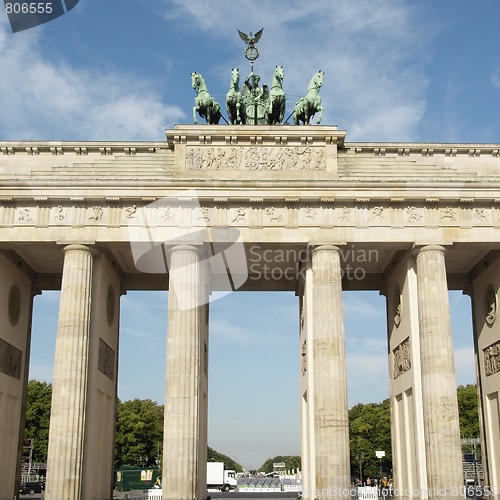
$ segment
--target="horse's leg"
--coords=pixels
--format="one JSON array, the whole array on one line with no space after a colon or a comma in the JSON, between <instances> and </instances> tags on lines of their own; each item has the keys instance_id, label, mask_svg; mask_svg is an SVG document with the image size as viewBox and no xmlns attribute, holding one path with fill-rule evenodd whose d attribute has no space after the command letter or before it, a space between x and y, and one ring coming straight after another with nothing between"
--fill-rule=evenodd
<instances>
[{"instance_id":1,"label":"horse's leg","mask_svg":"<svg viewBox=\"0 0 500 500\"><path fill-rule=\"evenodd\" d=\"M235 105L236 125L241 123L241 115L240 111L241 105L240 99L237 95Z\"/></svg>"},{"instance_id":2,"label":"horse's leg","mask_svg":"<svg viewBox=\"0 0 500 500\"><path fill-rule=\"evenodd\" d=\"M281 103L279 117L279 123L282 124L283 122L284 117L285 113L285 109L286 105L285 100L284 98Z\"/></svg>"},{"instance_id":3,"label":"horse's leg","mask_svg":"<svg viewBox=\"0 0 500 500\"><path fill-rule=\"evenodd\" d=\"M319 111L319 116L317 122L318 126L321 122L322 117L322 113L323 109L322 106L318 106L318 108L317 108Z\"/></svg>"},{"instance_id":4,"label":"horse's leg","mask_svg":"<svg viewBox=\"0 0 500 500\"><path fill-rule=\"evenodd\" d=\"M197 110L198 112L198 108L199 107L195 106L193 108L193 122L194 124L198 124L197 116L196 115Z\"/></svg>"},{"instance_id":5,"label":"horse's leg","mask_svg":"<svg viewBox=\"0 0 500 500\"><path fill-rule=\"evenodd\" d=\"M240 123L243 125L247 124L246 123L246 114L243 102L240 102L238 109L238 111L240 118Z\"/></svg>"}]
</instances>

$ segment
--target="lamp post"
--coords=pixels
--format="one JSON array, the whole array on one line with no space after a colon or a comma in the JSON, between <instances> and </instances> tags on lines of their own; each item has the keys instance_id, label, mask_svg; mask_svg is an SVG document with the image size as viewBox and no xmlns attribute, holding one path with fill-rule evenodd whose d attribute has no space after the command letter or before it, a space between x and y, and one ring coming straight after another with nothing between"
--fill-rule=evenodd
<instances>
[{"instance_id":1,"label":"lamp post","mask_svg":"<svg viewBox=\"0 0 500 500\"><path fill-rule=\"evenodd\" d=\"M360 455L356 455L356 460L357 460L359 465L359 469L361 485L363 485L363 471L364 455L362 454Z\"/></svg>"},{"instance_id":2,"label":"lamp post","mask_svg":"<svg viewBox=\"0 0 500 500\"><path fill-rule=\"evenodd\" d=\"M384 456L385 458L385 451L381 450L377 451L376 452L376 456L380 461L380 478L382 478L382 460Z\"/></svg>"}]
</instances>

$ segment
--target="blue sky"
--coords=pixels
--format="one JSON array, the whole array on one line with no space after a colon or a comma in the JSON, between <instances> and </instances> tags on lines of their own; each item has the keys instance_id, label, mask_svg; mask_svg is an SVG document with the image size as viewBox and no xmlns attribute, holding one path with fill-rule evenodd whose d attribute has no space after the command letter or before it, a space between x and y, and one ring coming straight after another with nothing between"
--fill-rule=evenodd
<instances>
[{"instance_id":1,"label":"blue sky","mask_svg":"<svg viewBox=\"0 0 500 500\"><path fill-rule=\"evenodd\" d=\"M319 68L326 72L321 92L324 109L323 122L347 130L347 141L497 142L500 125L500 32L498 28L500 5L497 0L466 1L460 0L307 0L231 0L83 0L67 14L43 26L12 34L5 13L0 13L0 140L164 140L164 128L191 122L194 97L189 75L195 70L203 74L210 92L223 104L230 80L230 68L238 66L244 76L251 68L243 56L245 46L235 31L255 32L264 26L264 34L258 45L261 55L254 67L264 83L270 83L275 65L284 66L288 116L295 101L305 93L309 79ZM209 444L251 468L277 454L300 453L298 384L299 360L297 299L292 294L234 293L214 303L211 320ZM137 397L163 401L167 294L131 292L122 298L119 397L124 400ZM382 400L388 396L384 298L375 293L345 293L345 314L349 369L349 404ZM57 319L58 293L48 292L36 298L31 377L50 381ZM451 301L459 384L474 381L469 299L453 292Z\"/></svg>"}]
</instances>

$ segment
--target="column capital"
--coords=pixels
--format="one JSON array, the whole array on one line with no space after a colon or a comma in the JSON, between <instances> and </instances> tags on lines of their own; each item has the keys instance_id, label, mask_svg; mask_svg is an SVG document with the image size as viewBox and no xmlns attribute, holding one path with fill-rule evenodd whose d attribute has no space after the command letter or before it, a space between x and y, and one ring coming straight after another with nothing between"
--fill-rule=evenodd
<instances>
[{"instance_id":1,"label":"column capital","mask_svg":"<svg viewBox=\"0 0 500 500\"><path fill-rule=\"evenodd\" d=\"M63 252L72 251L82 251L91 253L94 257L98 252L97 248L94 247L81 244L70 244L63 247Z\"/></svg>"},{"instance_id":2,"label":"column capital","mask_svg":"<svg viewBox=\"0 0 500 500\"><path fill-rule=\"evenodd\" d=\"M316 245L311 245L314 253L322 251L332 251L338 253L342 252L341 251L340 247L332 244L322 244L315 246Z\"/></svg>"},{"instance_id":3,"label":"column capital","mask_svg":"<svg viewBox=\"0 0 500 500\"><path fill-rule=\"evenodd\" d=\"M444 246L437 244L431 244L427 245L415 245L412 251L412 253L416 256L417 256L422 253L427 252L433 252L445 254L447 252L447 248Z\"/></svg>"},{"instance_id":4,"label":"column capital","mask_svg":"<svg viewBox=\"0 0 500 500\"><path fill-rule=\"evenodd\" d=\"M201 252L203 247L202 246L198 246L186 244L177 244L179 245L172 246L169 250L170 254L171 253L179 251L188 251L197 253L199 255Z\"/></svg>"}]
</instances>

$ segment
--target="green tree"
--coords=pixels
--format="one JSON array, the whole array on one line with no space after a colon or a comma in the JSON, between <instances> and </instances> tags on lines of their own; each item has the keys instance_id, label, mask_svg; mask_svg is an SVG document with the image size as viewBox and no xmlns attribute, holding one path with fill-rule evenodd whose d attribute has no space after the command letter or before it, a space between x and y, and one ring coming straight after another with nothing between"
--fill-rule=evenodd
<instances>
[{"instance_id":1,"label":"green tree","mask_svg":"<svg viewBox=\"0 0 500 500\"><path fill-rule=\"evenodd\" d=\"M118 400L117 409L117 416L115 462L118 467L123 464L140 466L149 465L156 465L159 461L163 445L163 429L164 411L163 406L149 400L134 399L123 403ZM49 432L52 385L45 382L30 380L28 384L25 435L25 439L33 439L33 461L45 463L47 459L48 440ZM243 469L240 465L229 457L208 447L208 460L213 461L223 461L227 469L233 469L240 473Z\"/></svg>"},{"instance_id":2,"label":"green tree","mask_svg":"<svg viewBox=\"0 0 500 500\"><path fill-rule=\"evenodd\" d=\"M459 412L460 430L461 438L478 438L480 435L479 423L478 400L477 388L476 385L470 384L463 386L459 386L457 389L457 393Z\"/></svg>"},{"instance_id":3,"label":"green tree","mask_svg":"<svg viewBox=\"0 0 500 500\"><path fill-rule=\"evenodd\" d=\"M351 408L349 412L350 446L351 474L358 478L360 474L360 462L361 462L363 477L368 477L376 478L380 476L380 468L382 466L383 475L388 475L392 469L392 451L391 440L390 407L389 400L387 399L380 403L358 404ZM375 455L378 450L385 451L385 457L380 461Z\"/></svg>"},{"instance_id":4,"label":"green tree","mask_svg":"<svg viewBox=\"0 0 500 500\"><path fill-rule=\"evenodd\" d=\"M209 446L207 450L207 462L223 462L225 469L234 470L237 472L243 472L243 469L241 465L229 457L216 451Z\"/></svg>"},{"instance_id":5,"label":"green tree","mask_svg":"<svg viewBox=\"0 0 500 500\"><path fill-rule=\"evenodd\" d=\"M163 445L163 417L164 411L163 406L149 400L134 399L123 403L119 401L117 407L117 416L115 461L116 467L124 464L137 466L156 465L160 459L159 454Z\"/></svg>"},{"instance_id":6,"label":"green tree","mask_svg":"<svg viewBox=\"0 0 500 500\"><path fill-rule=\"evenodd\" d=\"M45 463L47 459L49 429L52 391L52 385L45 382L41 382L36 380L31 380L28 382L27 395L27 406L25 428L25 439L33 439L33 453L32 458L33 462Z\"/></svg>"},{"instance_id":7,"label":"green tree","mask_svg":"<svg viewBox=\"0 0 500 500\"><path fill-rule=\"evenodd\" d=\"M302 469L301 462L301 457L297 455L293 456L276 456L267 460L263 463L259 469L259 471L267 474L273 472L273 463L285 463L285 470L290 470L294 469L297 470L297 468Z\"/></svg>"}]
</instances>

